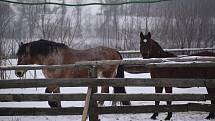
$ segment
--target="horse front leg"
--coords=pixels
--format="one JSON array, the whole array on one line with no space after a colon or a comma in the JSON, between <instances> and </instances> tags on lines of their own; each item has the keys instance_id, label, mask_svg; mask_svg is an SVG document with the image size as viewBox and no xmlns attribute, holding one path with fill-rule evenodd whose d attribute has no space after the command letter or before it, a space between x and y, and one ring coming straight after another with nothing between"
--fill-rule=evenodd
<instances>
[{"instance_id":1,"label":"horse front leg","mask_svg":"<svg viewBox=\"0 0 215 121\"><path fill-rule=\"evenodd\" d=\"M163 87L155 87L155 92L158 93L162 93L163 89ZM158 115L158 112L155 112L151 117L151 119L155 120ZM155 106L159 106L160 101L155 101Z\"/></svg>"},{"instance_id":2,"label":"horse front leg","mask_svg":"<svg viewBox=\"0 0 215 121\"><path fill-rule=\"evenodd\" d=\"M45 93L60 93L60 88L57 86L50 86L46 88ZM48 101L49 106L54 108L55 107L61 107L61 102L59 101Z\"/></svg>"},{"instance_id":3,"label":"horse front leg","mask_svg":"<svg viewBox=\"0 0 215 121\"><path fill-rule=\"evenodd\" d=\"M109 93L109 86L102 86L101 89L101 93ZM99 101L98 104L99 106L103 106L104 105L104 101Z\"/></svg>"},{"instance_id":4,"label":"horse front leg","mask_svg":"<svg viewBox=\"0 0 215 121\"><path fill-rule=\"evenodd\" d=\"M215 88L207 88L207 91L210 96L215 96ZM210 112L208 116L207 115L206 119L215 119L215 113L214 112ZM215 100L211 100L211 104L214 105L215 105Z\"/></svg>"},{"instance_id":5,"label":"horse front leg","mask_svg":"<svg viewBox=\"0 0 215 121\"><path fill-rule=\"evenodd\" d=\"M172 87L165 87L165 92L168 93L172 93ZM172 112L168 112L168 114L166 118L164 119L166 120L170 120L172 116ZM171 101L167 101L167 105L170 106L171 105Z\"/></svg>"},{"instance_id":6,"label":"horse front leg","mask_svg":"<svg viewBox=\"0 0 215 121\"><path fill-rule=\"evenodd\" d=\"M115 94L119 93L123 93L126 94L126 90L125 87L113 87L113 89ZM121 100L120 105L131 105L131 102L129 101L122 101ZM116 106L117 102L118 101L113 101L112 104L112 106Z\"/></svg>"}]
</instances>

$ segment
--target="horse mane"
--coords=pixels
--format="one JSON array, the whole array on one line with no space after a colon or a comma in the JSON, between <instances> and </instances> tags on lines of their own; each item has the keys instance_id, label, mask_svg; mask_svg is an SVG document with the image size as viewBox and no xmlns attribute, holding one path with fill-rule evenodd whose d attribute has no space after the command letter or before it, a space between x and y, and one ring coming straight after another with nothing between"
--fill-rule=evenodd
<instances>
[{"instance_id":1,"label":"horse mane","mask_svg":"<svg viewBox=\"0 0 215 121\"><path fill-rule=\"evenodd\" d=\"M32 56L34 56L39 54L45 56L49 54L49 53L53 53L54 52L58 50L56 49L62 49L69 48L68 46L62 43L59 43L55 42L42 39L40 39L40 40L27 43L23 44L22 43L18 50L17 55L22 55L26 53L27 53L28 49L29 49L31 57Z\"/></svg>"},{"instance_id":2,"label":"horse mane","mask_svg":"<svg viewBox=\"0 0 215 121\"><path fill-rule=\"evenodd\" d=\"M149 41L153 42L151 43L154 44L156 48L151 49L153 50L153 53L151 53L153 56L153 58L157 58L155 57L160 58L175 57L176 57L176 55L172 53L162 50L164 49L158 44L159 43L152 39Z\"/></svg>"}]
</instances>

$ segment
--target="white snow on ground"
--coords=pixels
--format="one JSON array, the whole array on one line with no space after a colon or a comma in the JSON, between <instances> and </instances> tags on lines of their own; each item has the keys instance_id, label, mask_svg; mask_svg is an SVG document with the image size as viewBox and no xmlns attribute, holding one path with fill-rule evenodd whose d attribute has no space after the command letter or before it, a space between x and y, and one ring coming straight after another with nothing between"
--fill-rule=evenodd
<instances>
[{"instance_id":1,"label":"white snow on ground","mask_svg":"<svg viewBox=\"0 0 215 121\"><path fill-rule=\"evenodd\" d=\"M79 121L81 120L81 116L0 116L0 121ZM104 115L100 115L100 117L101 121L154 121L150 119L151 113L149 114L120 114L114 115L116 114ZM183 113L173 113L172 121L208 121L204 118L209 114L205 112L185 112ZM43 102L0 102L0 107L49 107L46 100ZM13 93L44 93L44 88L28 88L26 89L0 89L0 93L2 94ZM155 92L153 87L126 87L127 93L153 93ZM199 93L206 94L207 92L205 88L182 88L184 89L178 88L174 88L173 91L175 93ZM86 93L87 89L86 87L74 87L70 88L61 88L62 93ZM79 106L83 106L85 102L81 101L64 101L62 104L63 107ZM125 72L125 77L128 78L150 78L150 74L149 73L137 74L130 74ZM149 104L151 105L155 103L151 101L132 101L132 105L145 105ZM157 120L162 121L166 117L167 113L160 113L160 114ZM10 74L10 78L16 78L13 71L6 72ZM40 70L37 73L37 78L44 78ZM27 76L28 77L32 78L34 73L32 70ZM111 105L111 102L108 101L104 103L106 106ZM188 103L186 102L173 102L173 104L180 103ZM161 102L161 104L165 104L165 102ZM207 102L202 102L205 103L209 103L209 101Z\"/></svg>"}]
</instances>

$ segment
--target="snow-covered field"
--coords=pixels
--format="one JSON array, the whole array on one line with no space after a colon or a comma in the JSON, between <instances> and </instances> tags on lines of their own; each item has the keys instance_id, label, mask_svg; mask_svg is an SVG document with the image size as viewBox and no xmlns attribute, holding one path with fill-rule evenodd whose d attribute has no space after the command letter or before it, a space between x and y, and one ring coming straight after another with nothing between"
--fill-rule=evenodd
<instances>
[{"instance_id":1,"label":"snow-covered field","mask_svg":"<svg viewBox=\"0 0 215 121\"><path fill-rule=\"evenodd\" d=\"M81 120L81 116L0 116L0 121L79 121ZM101 121L152 121L149 117L153 114L149 113L151 114L130 114L104 115L100 115L100 117ZM173 113L172 121L208 121L204 118L209 114L205 112L186 112L184 113ZM0 107L49 107L46 100L43 102L0 102ZM2 94L13 93L44 93L44 88L29 88L27 89L0 89L0 93ZM126 87L127 92L130 93L154 93L154 88L152 87ZM173 91L175 93L198 93L205 94L207 93L205 88L185 88L187 89L174 88ZM73 87L71 88L61 88L62 93L77 93L86 92L88 88L77 87ZM65 101L61 103L63 107L79 106L83 106L85 102L81 101ZM125 72L125 77L128 78L150 78L150 74L149 73L137 74L130 74ZM150 101L132 101L132 105L141 105L154 104L154 102ZM165 118L167 113L160 113L160 114L157 120L161 121ZM10 78L16 78L14 74L14 71L10 71L6 72L10 75ZM44 78L40 71L37 71L37 78ZM34 72L28 72L27 77L34 77ZM111 102L108 101L104 103L106 106L111 105ZM180 104L184 103L188 103L186 102L173 102L173 104L180 103ZM161 102L161 104L165 104L165 102ZM205 102L208 103L210 102Z\"/></svg>"}]
</instances>

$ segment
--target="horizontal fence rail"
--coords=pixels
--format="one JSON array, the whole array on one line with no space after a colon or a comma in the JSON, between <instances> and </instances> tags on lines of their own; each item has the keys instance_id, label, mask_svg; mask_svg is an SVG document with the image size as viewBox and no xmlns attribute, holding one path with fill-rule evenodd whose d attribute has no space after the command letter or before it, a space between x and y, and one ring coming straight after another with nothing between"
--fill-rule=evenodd
<instances>
[{"instance_id":1,"label":"horizontal fence rail","mask_svg":"<svg viewBox=\"0 0 215 121\"><path fill-rule=\"evenodd\" d=\"M204 104L199 104L190 103L186 104L182 104L168 105L163 105L157 106L153 105L133 106L117 106L99 107L95 109L100 113L98 114L126 114L133 113L131 114L141 113L145 113L164 112L178 112L197 111L204 111L206 112L215 111L215 107L214 105ZM22 115L27 116L37 116L48 115L52 116L63 115L82 115L83 109L83 107L71 107L73 108L67 107L69 108L0 108L0 116L18 116Z\"/></svg>"},{"instance_id":2,"label":"horizontal fence rail","mask_svg":"<svg viewBox=\"0 0 215 121\"><path fill-rule=\"evenodd\" d=\"M194 51L211 51L215 50L215 48L185 48L183 49L164 49L164 51L173 52L179 52ZM140 51L138 50L130 50L126 51L118 51L122 54L140 54Z\"/></svg>"},{"instance_id":3,"label":"horizontal fence rail","mask_svg":"<svg viewBox=\"0 0 215 121\"><path fill-rule=\"evenodd\" d=\"M207 51L214 52L215 48L186 48L182 49L164 49L164 51L170 52L176 55L189 55L204 51ZM129 50L125 51L120 51L120 54L121 52L123 58L135 58L139 57L137 58L142 58L142 56L140 52L140 50Z\"/></svg>"},{"instance_id":4,"label":"horizontal fence rail","mask_svg":"<svg viewBox=\"0 0 215 121\"><path fill-rule=\"evenodd\" d=\"M98 108L99 112L102 114L120 114L137 113L146 113L163 112L180 112L197 111L204 111L206 112L215 111L215 107L214 105L202 104L194 104L190 103L192 104L182 104L168 105L164 105L156 106L152 105L136 106L130 106L118 107L113 106L109 107L102 107Z\"/></svg>"},{"instance_id":5,"label":"horizontal fence rail","mask_svg":"<svg viewBox=\"0 0 215 121\"><path fill-rule=\"evenodd\" d=\"M212 67L215 66L215 57L209 57L191 56L184 56L186 57L168 58L157 58L145 59L139 60L141 59L132 60L128 59L122 60L112 60L94 61L87 61L79 62L74 64L56 65L28 65L10 66L0 66L0 71L9 70L14 70L19 69L30 70L49 69L59 69L68 68L66 69L73 68L78 68L82 67L87 68L94 66L105 65L114 65L119 64L124 65L125 71L129 72L130 73L145 73L149 72L147 65L151 63L157 63L170 62L174 61L179 63L176 63L181 65L179 66L182 66L186 64L186 67L189 63L189 66L200 66L200 62L202 66L208 66ZM197 62L198 62L198 64L194 64ZM190 61L188 64L187 61Z\"/></svg>"},{"instance_id":6,"label":"horizontal fence rail","mask_svg":"<svg viewBox=\"0 0 215 121\"><path fill-rule=\"evenodd\" d=\"M199 64L199 63L206 64L210 65L211 66L215 65L215 57L210 57L192 56L185 56L185 57L167 58L156 58L137 60L111 60L93 61L86 61L78 62L74 64L55 65L25 65L7 66L0 66L0 70L11 70L22 69L31 70L48 69L56 69L73 68L78 68L83 67L88 68L93 66L108 65L115 65L119 64L124 65L140 65L145 66L146 64L153 63L174 62L186 62L190 61L192 63L190 64L197 63L192 61L203 61L196 64L197 67ZM183 63L181 65L185 64L187 63ZM194 65L192 65L192 66L196 66Z\"/></svg>"},{"instance_id":7,"label":"horizontal fence rail","mask_svg":"<svg viewBox=\"0 0 215 121\"><path fill-rule=\"evenodd\" d=\"M24 88L41 87L45 87L49 85L57 85L61 87L82 87L93 86L93 87L109 85L110 86L116 87L127 86L135 86L139 87L143 86L154 87L154 86L161 87L185 87L183 88L190 87L207 87L211 88L215 87L215 79L192 79L164 78L151 78L153 79L146 78L140 79L142 78L107 78L103 79L91 78L82 78L68 79L64 79L58 78L60 79L22 79L24 80L15 79L5 80L1 80L0 89L11 88Z\"/></svg>"},{"instance_id":8,"label":"horizontal fence rail","mask_svg":"<svg viewBox=\"0 0 215 121\"><path fill-rule=\"evenodd\" d=\"M157 94L153 93L149 94L145 93L137 94L102 94L96 93L92 96L95 100L100 101L128 101L126 100L135 101L203 101L215 99L215 97L207 94L186 94L188 93L180 94ZM79 94L0 94L0 102L11 102L30 101L85 101L86 95L81 93Z\"/></svg>"},{"instance_id":9,"label":"horizontal fence rail","mask_svg":"<svg viewBox=\"0 0 215 121\"><path fill-rule=\"evenodd\" d=\"M82 115L83 107L73 107L57 108L11 108L3 107L1 108L0 109L0 116L21 116L19 115L24 116L42 116L47 115L51 116L66 115Z\"/></svg>"}]
</instances>

